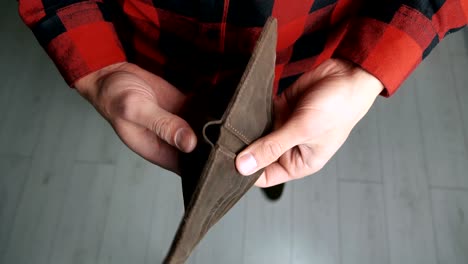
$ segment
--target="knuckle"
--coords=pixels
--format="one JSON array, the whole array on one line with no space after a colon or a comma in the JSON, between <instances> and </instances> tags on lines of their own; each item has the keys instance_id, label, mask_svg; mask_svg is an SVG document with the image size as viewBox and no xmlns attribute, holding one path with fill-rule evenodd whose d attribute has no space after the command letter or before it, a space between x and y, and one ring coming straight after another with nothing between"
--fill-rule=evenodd
<instances>
[{"instance_id":1,"label":"knuckle","mask_svg":"<svg viewBox=\"0 0 468 264\"><path fill-rule=\"evenodd\" d=\"M172 132L171 125L172 125L171 118L167 117L160 117L162 118L157 118L153 120L149 126L153 132L159 136L161 138L167 141L171 140L171 130Z\"/></svg>"},{"instance_id":2,"label":"knuckle","mask_svg":"<svg viewBox=\"0 0 468 264\"><path fill-rule=\"evenodd\" d=\"M264 153L267 158L275 158L275 159L282 155L283 151L283 149L280 143L276 141L270 140L266 140L268 141L264 141L262 145L263 145L262 148L263 149L265 153Z\"/></svg>"},{"instance_id":3,"label":"knuckle","mask_svg":"<svg viewBox=\"0 0 468 264\"><path fill-rule=\"evenodd\" d=\"M141 99L137 94L131 93L123 93L112 102L112 113L121 117L128 120L134 120L136 117L138 113L138 102L142 100Z\"/></svg>"},{"instance_id":4,"label":"knuckle","mask_svg":"<svg viewBox=\"0 0 468 264\"><path fill-rule=\"evenodd\" d=\"M299 166L310 175L315 173L319 171L324 167L328 160L324 155L323 151L319 145L302 145L298 147L300 155L300 162Z\"/></svg>"},{"instance_id":5,"label":"knuckle","mask_svg":"<svg viewBox=\"0 0 468 264\"><path fill-rule=\"evenodd\" d=\"M314 174L318 172L323 168L326 163L320 160L314 159L309 159L304 161L303 160L302 166L298 166L300 167L292 170L294 171L289 172L290 178L292 180L297 180Z\"/></svg>"},{"instance_id":6,"label":"knuckle","mask_svg":"<svg viewBox=\"0 0 468 264\"><path fill-rule=\"evenodd\" d=\"M317 173L319 171L325 166L326 162L321 159L319 159L309 158L306 162L307 167L308 167L311 174Z\"/></svg>"}]
</instances>

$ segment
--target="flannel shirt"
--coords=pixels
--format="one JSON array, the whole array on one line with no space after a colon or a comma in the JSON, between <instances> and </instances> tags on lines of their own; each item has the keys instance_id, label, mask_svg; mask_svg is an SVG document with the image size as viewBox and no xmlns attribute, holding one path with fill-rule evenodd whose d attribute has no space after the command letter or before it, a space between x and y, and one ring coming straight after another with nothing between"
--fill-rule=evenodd
<instances>
[{"instance_id":1,"label":"flannel shirt","mask_svg":"<svg viewBox=\"0 0 468 264\"><path fill-rule=\"evenodd\" d=\"M32 30L38 40L55 63L67 83L71 86L80 78L113 63L126 61L134 63L164 78L184 92L195 92L200 89L219 87L219 89L237 84L247 63L262 27L269 15L278 19L278 37L274 92L279 93L292 84L302 73L312 70L325 60L333 57L348 60L358 65L379 79L385 86L383 96L391 96L415 68L446 35L466 26L468 18L468 0L235 0L19 0L19 13L23 20Z\"/></svg>"}]
</instances>

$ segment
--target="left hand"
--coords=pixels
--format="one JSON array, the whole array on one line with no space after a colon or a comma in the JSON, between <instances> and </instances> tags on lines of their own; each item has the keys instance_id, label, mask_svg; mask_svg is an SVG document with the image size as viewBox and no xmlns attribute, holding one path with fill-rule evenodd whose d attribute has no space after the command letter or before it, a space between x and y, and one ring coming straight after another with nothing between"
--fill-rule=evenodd
<instances>
[{"instance_id":1,"label":"left hand","mask_svg":"<svg viewBox=\"0 0 468 264\"><path fill-rule=\"evenodd\" d=\"M265 168L256 185L260 187L268 187L316 173L323 167L344 143L352 129L363 117L368 111L383 88L382 83L376 78L359 67L349 62L337 59L329 59L314 70L304 74L290 87L278 97L274 99L274 127L273 132L254 142L239 154L236 159L236 166L239 172L244 175L250 175L259 170Z\"/></svg>"}]
</instances>

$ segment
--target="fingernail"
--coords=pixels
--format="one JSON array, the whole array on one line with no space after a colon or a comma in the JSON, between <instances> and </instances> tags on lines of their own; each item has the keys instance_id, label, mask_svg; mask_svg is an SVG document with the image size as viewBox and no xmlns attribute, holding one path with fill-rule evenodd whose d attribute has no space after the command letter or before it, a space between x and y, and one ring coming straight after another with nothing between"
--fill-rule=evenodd
<instances>
[{"instance_id":1,"label":"fingernail","mask_svg":"<svg viewBox=\"0 0 468 264\"><path fill-rule=\"evenodd\" d=\"M192 147L193 141L191 137L191 134L189 130L185 128L181 128L183 129L180 129L176 132L175 143L178 148L182 151L189 151Z\"/></svg>"},{"instance_id":2,"label":"fingernail","mask_svg":"<svg viewBox=\"0 0 468 264\"><path fill-rule=\"evenodd\" d=\"M239 170L242 174L247 175L249 175L253 173L257 166L257 163L255 159L252 154L248 153L243 155L239 158Z\"/></svg>"}]
</instances>

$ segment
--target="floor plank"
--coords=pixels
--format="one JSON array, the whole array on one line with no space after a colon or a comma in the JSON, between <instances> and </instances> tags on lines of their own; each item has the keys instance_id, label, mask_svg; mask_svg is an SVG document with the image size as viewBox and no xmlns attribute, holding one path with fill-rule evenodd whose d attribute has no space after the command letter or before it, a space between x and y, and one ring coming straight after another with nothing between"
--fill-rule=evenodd
<instances>
[{"instance_id":1,"label":"floor plank","mask_svg":"<svg viewBox=\"0 0 468 264\"><path fill-rule=\"evenodd\" d=\"M155 174L154 166L145 161L127 149L122 147L118 154L116 168L115 183L112 192L112 198L110 204L109 214L104 235L102 248L99 256L98 263L107 263L111 264L128 263L145 263L148 252L154 250L154 246L149 243L151 240L152 217L154 214L154 203L158 196L157 192L159 184L164 187L164 175ZM183 205L181 200L175 199L175 195L165 197L167 203L176 206L176 202L180 202L179 206ZM154 263L162 262L162 258L154 260ZM155 245L164 248L170 245ZM172 220L178 222L179 217Z\"/></svg>"},{"instance_id":2,"label":"floor plank","mask_svg":"<svg viewBox=\"0 0 468 264\"><path fill-rule=\"evenodd\" d=\"M466 56L451 56L450 58L451 62L450 67L454 81L454 91L457 100L453 103L457 105L461 114L462 121L462 127L464 134L464 140L465 150L468 152L468 92L468 74L466 74L466 69L468 69L468 55ZM468 178L468 174L464 174L464 175L457 179L454 185L457 186L466 186L466 182ZM468 36L467 38L467 44L468 42Z\"/></svg>"},{"instance_id":3,"label":"floor plank","mask_svg":"<svg viewBox=\"0 0 468 264\"><path fill-rule=\"evenodd\" d=\"M46 59L43 51L37 48L24 49L24 56L30 58L28 63L24 65L23 60L11 57L18 54L10 55L4 60L16 62L6 64L5 70L0 68L7 77L3 81L0 89L7 89L0 94L6 98L1 100L4 105L1 106L2 113L0 116L0 153L7 154L15 154L25 156L31 156L37 141L47 105L50 104L51 80L61 80L57 73L53 68L52 63L45 63L41 65ZM33 42L32 38L25 41ZM19 43L9 43L14 46Z\"/></svg>"},{"instance_id":4,"label":"floor plank","mask_svg":"<svg viewBox=\"0 0 468 264\"><path fill-rule=\"evenodd\" d=\"M439 263L464 264L468 263L468 223L467 219L468 213L468 192L458 191L452 191L440 189L432 189L432 194L433 212L435 228L437 240L437 248Z\"/></svg>"},{"instance_id":5,"label":"floor plank","mask_svg":"<svg viewBox=\"0 0 468 264\"><path fill-rule=\"evenodd\" d=\"M11 230L14 224L17 208L23 193L24 188L31 162L30 158L26 158L9 155L0 155L0 260L2 259L10 238Z\"/></svg>"},{"instance_id":6,"label":"floor plank","mask_svg":"<svg viewBox=\"0 0 468 264\"><path fill-rule=\"evenodd\" d=\"M248 200L244 198L237 204L214 226L210 230L206 236L197 247L192 258L195 264L212 263L235 264L243 263L244 242L245 230L244 222L245 216L245 208L247 205ZM255 192L259 190L251 190Z\"/></svg>"},{"instance_id":7,"label":"floor plank","mask_svg":"<svg viewBox=\"0 0 468 264\"><path fill-rule=\"evenodd\" d=\"M278 201L273 203L266 200L266 199L258 188L250 190L245 197L247 203L245 214L245 228L243 256L243 263L247 264L256 263L290 263L292 232L291 228L292 222L291 207L293 190L292 186L286 186L282 198Z\"/></svg>"},{"instance_id":8,"label":"floor plank","mask_svg":"<svg viewBox=\"0 0 468 264\"><path fill-rule=\"evenodd\" d=\"M17 264L30 263L40 264L47 263L58 221L62 211L64 198L70 187L68 183L76 152L82 119L80 112L83 102L68 90L58 88L50 99L52 103L46 112L46 117L38 141L38 145L33 154L31 167L24 192L24 197L19 205L16 220L12 230L11 239L5 254L4 263L13 263Z\"/></svg>"},{"instance_id":9,"label":"floor plank","mask_svg":"<svg viewBox=\"0 0 468 264\"><path fill-rule=\"evenodd\" d=\"M389 258L387 237L386 230L386 222L384 201L383 188L382 184L374 184L354 182L339 182L340 210L339 218L341 235L340 241L341 259L341 264L373 264L377 263L386 264L390 263Z\"/></svg>"},{"instance_id":10,"label":"floor plank","mask_svg":"<svg viewBox=\"0 0 468 264\"><path fill-rule=\"evenodd\" d=\"M0 3L2 10L7 10L2 18L0 29L0 34L8 37L2 38L0 53L1 60L0 69L2 80L0 84L0 153L21 155L27 157L31 156L36 145L44 115L51 98L51 85L56 85L55 80L61 80L60 85L65 86L63 80L58 74L52 63L37 42L31 32L18 17L17 7L18 3L15 1Z\"/></svg>"},{"instance_id":11,"label":"floor plank","mask_svg":"<svg viewBox=\"0 0 468 264\"><path fill-rule=\"evenodd\" d=\"M290 205L292 207L291 224L292 239L291 250L291 261L284 263L300 264L316 263L319 264L332 264L339 263L338 218L338 194L336 162L332 161L320 172L293 183L285 187L290 187L293 198ZM288 230L288 227L283 226L282 229ZM284 262L271 262L274 263L282 263Z\"/></svg>"},{"instance_id":12,"label":"floor plank","mask_svg":"<svg viewBox=\"0 0 468 264\"><path fill-rule=\"evenodd\" d=\"M50 257L47 263L51 264L74 263L97 263L97 258L100 248L109 209L110 197L113 185L115 171L114 166L108 165L86 164L76 163L73 167L69 184L73 187L64 195L64 206L54 239Z\"/></svg>"},{"instance_id":13,"label":"floor plank","mask_svg":"<svg viewBox=\"0 0 468 264\"><path fill-rule=\"evenodd\" d=\"M89 105L85 114L85 121L83 125L83 133L81 138L81 142L78 148L77 159L79 161L84 161L111 164L115 164L118 150L123 144L107 121L99 115L95 109Z\"/></svg>"},{"instance_id":14,"label":"floor plank","mask_svg":"<svg viewBox=\"0 0 468 264\"><path fill-rule=\"evenodd\" d=\"M447 53L446 45L442 45L432 53L428 59L416 72L415 84L414 88L416 92L416 101L422 128L422 137L424 145L423 153L428 169L428 173L431 185L435 186L452 187L468 187L468 149L466 148L462 114L456 98L454 78L450 68L450 57ZM466 58L468 61L468 54Z\"/></svg>"},{"instance_id":15,"label":"floor plank","mask_svg":"<svg viewBox=\"0 0 468 264\"><path fill-rule=\"evenodd\" d=\"M377 107L380 118L383 122L379 122L379 132L382 145L383 176L386 212L388 227L390 255L391 263L398 264L436 264L434 236L430 208L427 173L427 169L423 157L423 149L421 137L421 131L415 106L414 89L414 81L412 77L391 100L379 100Z\"/></svg>"},{"instance_id":16,"label":"floor plank","mask_svg":"<svg viewBox=\"0 0 468 264\"><path fill-rule=\"evenodd\" d=\"M151 226L149 230L150 236L146 253L146 264L161 263L168 251L176 232L184 211L182 195L182 187L180 178L173 173L166 170L163 170L155 166L147 165L146 168L148 174L152 177L156 178L157 183L154 187L153 193L152 204ZM187 263L193 263L193 254L192 257Z\"/></svg>"},{"instance_id":17,"label":"floor plank","mask_svg":"<svg viewBox=\"0 0 468 264\"><path fill-rule=\"evenodd\" d=\"M0 85L0 130L4 129L3 128L4 120L6 115L9 108L9 103L12 99L10 98L15 98L11 96L11 90L8 86L4 85ZM4 146L0 145L1 148L4 148L2 147Z\"/></svg>"},{"instance_id":18,"label":"floor plank","mask_svg":"<svg viewBox=\"0 0 468 264\"><path fill-rule=\"evenodd\" d=\"M442 43L442 44L447 46L449 51L450 56L451 55L468 57L468 29L464 27L464 29L448 35L448 37L447 35Z\"/></svg>"},{"instance_id":19,"label":"floor plank","mask_svg":"<svg viewBox=\"0 0 468 264\"><path fill-rule=\"evenodd\" d=\"M371 182L382 182L381 170L380 142L377 124L378 120L378 115L374 108L371 108L367 115L358 123L351 133L348 139L338 152L336 155L338 175L340 179L351 180L357 180Z\"/></svg>"}]
</instances>

